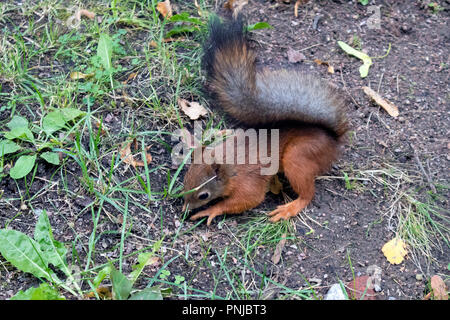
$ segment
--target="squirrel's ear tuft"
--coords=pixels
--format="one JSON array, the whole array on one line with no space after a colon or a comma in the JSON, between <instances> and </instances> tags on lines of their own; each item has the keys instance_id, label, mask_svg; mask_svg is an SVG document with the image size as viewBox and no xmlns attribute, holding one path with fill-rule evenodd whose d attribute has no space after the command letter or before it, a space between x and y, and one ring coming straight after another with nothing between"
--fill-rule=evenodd
<instances>
[{"instance_id":1,"label":"squirrel's ear tuft","mask_svg":"<svg viewBox=\"0 0 450 320\"><path fill-rule=\"evenodd\" d=\"M214 164L211 164L211 167L214 172L216 176L219 176L221 165L216 163L212 163Z\"/></svg>"}]
</instances>

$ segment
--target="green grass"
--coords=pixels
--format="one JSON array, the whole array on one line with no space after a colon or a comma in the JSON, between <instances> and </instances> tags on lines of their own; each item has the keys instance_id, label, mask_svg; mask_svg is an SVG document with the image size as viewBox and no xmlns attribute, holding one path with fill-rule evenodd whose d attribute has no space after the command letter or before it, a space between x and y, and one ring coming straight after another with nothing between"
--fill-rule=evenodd
<instances>
[{"instance_id":1,"label":"green grass","mask_svg":"<svg viewBox=\"0 0 450 320\"><path fill-rule=\"evenodd\" d=\"M292 220L273 224L263 215L241 219L236 227L228 223L231 219L216 218L217 228L223 232L224 244L201 239L205 230L201 220L193 225L186 222L186 213L181 212L182 181L184 162L173 168L169 155L173 145L172 132L192 124L179 111L177 100L182 98L208 105L202 93L201 42L212 3L198 0L203 14L199 15L196 7L189 1L178 3L180 11L188 13L177 17L176 23L161 18L155 8L156 0L84 1L82 7L96 13L96 19L82 18L78 28L67 27L67 21L73 16L76 2L45 1L24 1L21 6L6 2L0 4L0 141L8 130L7 125L14 116L25 117L35 140L12 138L21 150L0 156L0 180L9 179L10 171L22 155L37 155L36 163L24 178L12 180L13 192L0 189L0 201L9 208L8 215L0 215L0 229L19 229L31 236L38 212L49 211L53 229L63 234L73 282L69 284L50 283L66 298L84 298L91 290L96 298L101 298L96 289L103 285L114 291L125 277L131 276L141 254L151 252L157 261L142 270L130 294L136 294L156 286L163 297L214 299L259 299L276 296L281 299L319 299L314 287L299 278L302 284L287 285L268 271L271 262L261 255L266 251L272 254L282 239L287 239L286 245L304 246ZM420 256L425 256L432 260L431 250L448 244L448 218L434 202L438 195L431 195L428 200L419 199L410 188L406 193L402 187L413 179L395 168L375 170L360 170L351 168L343 172L343 177L323 177L343 180L348 193L364 192L366 181L382 186L392 206L383 216ZM50 113L66 109L81 110L81 114L51 133L45 132L45 119ZM153 161L135 169L119 156L124 143L135 140L137 144L136 159L144 158L147 151L152 155ZM314 233L314 224L319 225L312 217L302 213L296 220L307 227L308 235ZM57 165L46 164L39 156L45 152L57 153L60 161ZM221 128L225 125L217 117L211 116L203 122L205 128ZM7 272L16 269L1 256L0 263ZM85 76L82 80L73 76L74 71ZM176 40L165 41L167 34Z\"/></svg>"},{"instance_id":2,"label":"green grass","mask_svg":"<svg viewBox=\"0 0 450 320\"><path fill-rule=\"evenodd\" d=\"M131 294L156 286L163 296L176 296L184 298L225 299L249 299L262 297L267 287L277 286L285 297L311 297L307 291L288 288L257 270L253 260L256 247L268 245L273 249L290 227L288 223L270 224L265 217L244 224L238 252L232 247L216 248L203 242L201 262L193 260L188 246L179 251L181 240L193 236L200 222L186 228L185 216L180 216L180 225L171 232L164 206L181 197L183 164L173 171L168 157L159 159L156 152L170 153L172 132L188 123L178 109L177 100L183 98L207 105L202 93L202 74L200 69L201 47L200 42L206 30L208 3L199 0L203 15L199 16L196 8L190 1L179 5L184 14L176 17L177 23L162 19L155 9L156 1L89 1L83 3L83 8L96 13L96 19L82 18L77 28L68 27L76 8L75 4L47 0L24 2L20 7L7 3L0 3L0 46L2 53L0 60L0 124L2 128L15 116L25 117L35 140L12 139L23 151L5 154L1 158L0 179L9 179L9 172L21 154L40 154L46 151L59 154L59 165L47 166L48 175L42 178L42 160L38 157L30 173L21 179L14 180L16 195L0 198L5 203L21 203L16 214L0 219L1 228L33 227L33 218L28 212L41 212L42 202L53 217L65 224L71 239L64 246L69 249L67 256L74 281L66 286L53 284L58 292L67 298L83 298L89 291L94 298L102 298L96 290L101 284L109 287L115 298L121 298L119 289L124 277L130 277L130 265L134 265L138 256L160 243L164 250L158 248L154 254L161 262L154 273L144 270ZM125 163L120 154L121 146L134 139L138 142L135 158L144 157L148 146L154 161L136 169ZM69 108L80 110L84 113L52 132L45 132L45 117L52 112ZM204 289L198 279L207 270L211 275L211 288ZM206 128L220 127L224 124L211 118L206 123ZM85 201L82 209L73 211L73 201ZM175 270L178 263L186 265L190 272ZM244 265L235 266L232 261L244 257ZM249 274L250 283L241 277L242 268ZM80 221L89 225L87 234L81 228ZM21 219L28 221L28 227L20 224ZM164 41L168 34L176 41ZM112 243L105 247L107 239ZM258 235L258 228L264 231ZM7 268L13 268L5 261Z\"/></svg>"}]
</instances>

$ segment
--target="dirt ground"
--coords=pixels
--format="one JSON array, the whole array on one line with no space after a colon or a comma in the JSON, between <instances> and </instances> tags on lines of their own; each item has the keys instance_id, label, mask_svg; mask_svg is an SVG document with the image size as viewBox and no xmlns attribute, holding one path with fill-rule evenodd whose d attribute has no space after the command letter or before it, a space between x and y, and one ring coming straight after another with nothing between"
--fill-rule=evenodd
<instances>
[{"instance_id":1,"label":"dirt ground","mask_svg":"<svg viewBox=\"0 0 450 320\"><path fill-rule=\"evenodd\" d=\"M343 148L341 157L329 173L317 180L315 198L303 214L291 222L297 238L288 240L282 251L280 263L275 264L271 261L276 244L257 247L251 260L254 270L293 290L313 286L319 297L325 295L331 285L339 281L350 282L356 277L368 275L373 267L381 271L381 291L377 292L376 299L422 299L429 290L426 283L432 275L439 274L445 281L450 275L448 268L450 249L444 240L432 248L428 256L408 254L404 262L398 265L389 264L381 250L384 244L394 237L398 222L393 209L394 193L386 183L396 184L399 192L413 190L420 201L427 201L431 186L448 186L450 154L449 63L449 1L439 1L443 10L435 13L419 1L372 1L380 10L381 23L370 29L367 24L374 12L354 1L312 1L299 7L298 18L294 17L294 3L249 0L243 11L250 23L265 21L274 27L251 33L251 44L258 54L260 66L294 68L326 78L342 89L348 100L348 116L351 126L349 141ZM190 286L224 297L232 290L229 280L217 281L216 276L222 274L217 252L226 247L230 253L229 270L244 283L249 279L257 283L261 277L241 264L242 250L236 238L248 220L271 210L283 201L283 196L268 194L266 201L259 207L240 215L216 219L209 228L204 223L189 231L195 224L189 221L182 222L179 234L182 200L170 199L150 204L153 215L135 206L129 207L133 223L131 240L125 243L124 254L130 253L145 246L145 239L158 239L163 234L169 239L163 249L165 262L176 256L182 256L166 267L172 275L181 275L190 280ZM48 209L55 239L69 243L74 240L74 228L82 241L87 241L92 227L91 211L78 212L94 200L88 195L80 192L79 169L73 166L67 168L66 188L78 196L60 198L57 192L44 193L32 201L33 209ZM15 270L4 263L0 269L0 299L6 299L38 282L34 277ZM105 216L99 225L97 261L104 262L117 256L116 245L121 235L111 231L120 230L121 226ZM339 40L349 43L359 42L361 48L375 59L366 78L361 78L358 71L361 61L342 52L337 44ZM32 184L31 195L46 186L51 190L56 191L62 188L52 166L40 163L37 170L38 179ZM394 118L373 103L362 91L362 86L369 86L398 107L400 116ZM32 235L36 219L31 210L11 221L9 227ZM16 200L0 203L0 223L2 227L20 211L21 202ZM0 183L4 199L13 198L18 189L23 190L24 186L5 177ZM449 215L448 188L435 188L440 196L434 200L443 215ZM152 164L169 166L170 156L164 148L156 147L159 153ZM283 298L280 287L267 285L263 297L272 299ZM130 109L101 111L119 119L129 116ZM139 126L148 130L156 129L160 123L140 121ZM154 175L154 185L165 184L166 175ZM123 262L125 270L129 270L137 257L133 256ZM315 58L325 62L334 68L334 73L328 72L327 66L314 63ZM300 57L297 62L289 61L288 52L294 52ZM149 116L142 109L133 111L136 118ZM153 276L160 265L149 267L148 276ZM356 179L346 184L343 172ZM378 172L388 169L395 173L390 177ZM294 196L284 179L287 196ZM190 259L183 259L188 244ZM107 167L112 158L105 157L103 161ZM114 207L105 205L107 211L114 213ZM119 174L126 180L127 171ZM216 11L223 10L220 1Z\"/></svg>"}]
</instances>

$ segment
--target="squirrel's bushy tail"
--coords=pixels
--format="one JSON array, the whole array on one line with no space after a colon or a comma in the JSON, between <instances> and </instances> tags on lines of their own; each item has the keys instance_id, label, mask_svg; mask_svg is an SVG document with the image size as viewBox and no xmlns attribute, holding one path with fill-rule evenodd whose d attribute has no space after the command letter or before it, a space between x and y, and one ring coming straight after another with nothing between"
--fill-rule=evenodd
<instances>
[{"instance_id":1,"label":"squirrel's bushy tail","mask_svg":"<svg viewBox=\"0 0 450 320\"><path fill-rule=\"evenodd\" d=\"M347 130L347 123L344 113L345 102L337 90L324 81L303 73L293 70L265 70L257 72L255 63L256 55L248 46L245 25L241 16L222 22L216 15L210 19L209 30L209 36L204 45L203 67L206 71L212 91L216 94L221 107L234 118L249 125L258 125L271 124L279 122L297 122L318 125L330 131L339 139Z\"/></svg>"}]
</instances>

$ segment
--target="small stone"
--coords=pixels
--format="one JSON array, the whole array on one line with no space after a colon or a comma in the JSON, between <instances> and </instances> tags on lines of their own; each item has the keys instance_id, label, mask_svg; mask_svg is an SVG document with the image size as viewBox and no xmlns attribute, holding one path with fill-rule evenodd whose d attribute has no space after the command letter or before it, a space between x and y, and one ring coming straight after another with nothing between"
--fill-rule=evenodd
<instances>
[{"instance_id":1,"label":"small stone","mask_svg":"<svg viewBox=\"0 0 450 320\"><path fill-rule=\"evenodd\" d=\"M423 276L420 274L416 274L415 278L416 278L417 281L422 281L423 280Z\"/></svg>"},{"instance_id":2,"label":"small stone","mask_svg":"<svg viewBox=\"0 0 450 320\"><path fill-rule=\"evenodd\" d=\"M324 300L348 300L347 296L346 295L343 291L340 284L333 284L330 288L326 295L325 294Z\"/></svg>"}]
</instances>

